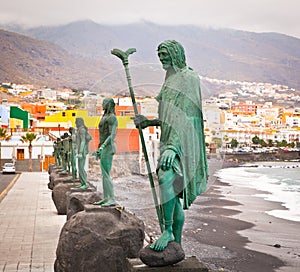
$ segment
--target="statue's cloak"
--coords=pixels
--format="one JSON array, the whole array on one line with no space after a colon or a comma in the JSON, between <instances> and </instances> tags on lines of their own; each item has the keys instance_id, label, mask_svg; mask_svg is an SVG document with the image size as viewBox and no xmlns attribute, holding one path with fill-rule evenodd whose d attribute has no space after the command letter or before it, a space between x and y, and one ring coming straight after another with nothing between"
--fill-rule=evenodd
<instances>
[{"instance_id":1,"label":"statue's cloak","mask_svg":"<svg viewBox=\"0 0 300 272\"><path fill-rule=\"evenodd\" d=\"M173 168L180 178L180 193L177 189L178 194L183 198L183 208L187 210L199 194L205 192L208 175L206 152L204 134L204 128L202 108L200 82L198 74L188 67L184 67L175 73L167 77L162 88L160 93L157 97L159 104L159 119L161 123L160 155L166 150L171 149L175 151L178 159L173 162Z\"/></svg>"}]
</instances>

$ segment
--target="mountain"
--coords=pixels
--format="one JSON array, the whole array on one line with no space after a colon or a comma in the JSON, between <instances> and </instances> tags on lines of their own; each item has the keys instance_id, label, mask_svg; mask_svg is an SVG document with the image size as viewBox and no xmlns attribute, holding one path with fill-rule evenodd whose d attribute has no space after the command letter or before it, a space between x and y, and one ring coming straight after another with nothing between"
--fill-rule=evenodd
<instances>
[{"instance_id":1,"label":"mountain","mask_svg":"<svg viewBox=\"0 0 300 272\"><path fill-rule=\"evenodd\" d=\"M73 76L77 75L78 66L71 62L76 60L88 63L86 67L80 66L84 71L86 79L76 80L76 83L85 82L84 86L91 86L85 81L94 80L92 90L104 89L108 91L121 92L127 89L122 65L118 59L110 54L110 49L117 48L124 50L134 46L138 51L130 57L130 64L133 82L137 88L148 89L150 85L156 92L163 79L163 72L157 56L157 45L167 39L175 39L182 43L186 52L188 65L202 75L212 78L231 80L265 82L283 84L300 90L300 39L277 33L257 33L227 29L214 29L191 26L163 26L143 21L138 23L126 25L103 25L88 21L82 21L60 26L42 27L16 30L35 39L47 41L53 55L53 43L65 50L60 52L65 52L52 57L57 61L62 58L67 70L73 71ZM67 75L62 77L63 73L54 80L52 76L48 75L47 79L57 81L72 82ZM112 85L123 80L116 90L112 90ZM94 69L90 70L90 63L102 63L98 66L93 64ZM46 64L57 66L54 61ZM65 58L69 59L68 63Z\"/></svg>"},{"instance_id":2,"label":"mountain","mask_svg":"<svg viewBox=\"0 0 300 272\"><path fill-rule=\"evenodd\" d=\"M87 61L73 55L66 50L57 45L47 41L42 41L26 36L11 32L0 30L0 57L1 61L0 66L0 82L30 83L42 86L57 87L89 88L94 81L96 77L102 76L108 72L108 66L99 61Z\"/></svg>"}]
</instances>

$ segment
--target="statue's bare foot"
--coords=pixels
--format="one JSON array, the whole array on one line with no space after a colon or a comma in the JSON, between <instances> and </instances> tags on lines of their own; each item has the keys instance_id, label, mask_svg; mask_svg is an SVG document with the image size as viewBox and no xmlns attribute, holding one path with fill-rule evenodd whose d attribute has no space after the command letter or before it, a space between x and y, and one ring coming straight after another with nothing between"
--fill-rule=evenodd
<instances>
[{"instance_id":1,"label":"statue's bare foot","mask_svg":"<svg viewBox=\"0 0 300 272\"><path fill-rule=\"evenodd\" d=\"M116 204L115 200L109 200L103 204L101 205L104 207L115 206Z\"/></svg>"},{"instance_id":2,"label":"statue's bare foot","mask_svg":"<svg viewBox=\"0 0 300 272\"><path fill-rule=\"evenodd\" d=\"M102 205L108 201L105 199L104 200L92 203L94 204L92 205Z\"/></svg>"},{"instance_id":3,"label":"statue's bare foot","mask_svg":"<svg viewBox=\"0 0 300 272\"><path fill-rule=\"evenodd\" d=\"M169 231L164 231L160 237L152 244L151 243L150 248L156 251L163 251L167 246L169 242L171 242L175 240L173 235L174 234Z\"/></svg>"},{"instance_id":4,"label":"statue's bare foot","mask_svg":"<svg viewBox=\"0 0 300 272\"><path fill-rule=\"evenodd\" d=\"M89 187L85 184L82 185L76 188L83 189L87 189Z\"/></svg>"}]
</instances>

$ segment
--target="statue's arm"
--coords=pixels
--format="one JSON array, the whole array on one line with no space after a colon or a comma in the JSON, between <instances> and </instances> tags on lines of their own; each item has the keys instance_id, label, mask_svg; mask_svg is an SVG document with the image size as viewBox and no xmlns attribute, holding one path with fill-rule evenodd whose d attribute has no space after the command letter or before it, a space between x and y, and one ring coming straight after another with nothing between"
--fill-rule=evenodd
<instances>
[{"instance_id":1,"label":"statue's arm","mask_svg":"<svg viewBox=\"0 0 300 272\"><path fill-rule=\"evenodd\" d=\"M81 139L80 144L78 150L78 154L81 155L83 155L85 148L86 142L85 133L86 133L85 129L80 129L79 133L80 135L80 141Z\"/></svg>"},{"instance_id":2,"label":"statue's arm","mask_svg":"<svg viewBox=\"0 0 300 272\"><path fill-rule=\"evenodd\" d=\"M149 125L147 126L161 126L161 121L159 119L155 119L149 120L148 118Z\"/></svg>"},{"instance_id":3,"label":"statue's arm","mask_svg":"<svg viewBox=\"0 0 300 272\"><path fill-rule=\"evenodd\" d=\"M161 126L161 121L158 119L147 119L145 116L137 114L133 119L136 127L138 128L140 125L142 129L146 128L150 126Z\"/></svg>"},{"instance_id":4,"label":"statue's arm","mask_svg":"<svg viewBox=\"0 0 300 272\"><path fill-rule=\"evenodd\" d=\"M73 135L72 136L72 147L74 154L77 154L77 145L76 134L75 134Z\"/></svg>"}]
</instances>

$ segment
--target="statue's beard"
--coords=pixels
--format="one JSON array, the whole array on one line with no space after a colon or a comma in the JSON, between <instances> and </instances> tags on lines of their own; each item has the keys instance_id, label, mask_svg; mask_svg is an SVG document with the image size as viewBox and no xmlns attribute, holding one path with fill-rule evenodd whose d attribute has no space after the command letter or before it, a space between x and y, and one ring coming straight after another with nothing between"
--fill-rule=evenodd
<instances>
[{"instance_id":1,"label":"statue's beard","mask_svg":"<svg viewBox=\"0 0 300 272\"><path fill-rule=\"evenodd\" d=\"M162 64L164 70L168 70L171 66L171 64L169 63L162 63Z\"/></svg>"}]
</instances>

